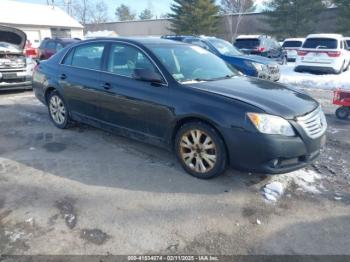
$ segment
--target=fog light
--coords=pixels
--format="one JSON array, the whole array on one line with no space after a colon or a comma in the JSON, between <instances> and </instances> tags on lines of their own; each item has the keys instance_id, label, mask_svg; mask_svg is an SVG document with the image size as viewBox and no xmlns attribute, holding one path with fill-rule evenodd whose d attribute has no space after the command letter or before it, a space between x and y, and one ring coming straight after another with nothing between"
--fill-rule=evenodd
<instances>
[{"instance_id":1,"label":"fog light","mask_svg":"<svg viewBox=\"0 0 350 262\"><path fill-rule=\"evenodd\" d=\"M275 168L279 165L280 162L279 159L275 159L271 161L271 165L274 169Z\"/></svg>"}]
</instances>

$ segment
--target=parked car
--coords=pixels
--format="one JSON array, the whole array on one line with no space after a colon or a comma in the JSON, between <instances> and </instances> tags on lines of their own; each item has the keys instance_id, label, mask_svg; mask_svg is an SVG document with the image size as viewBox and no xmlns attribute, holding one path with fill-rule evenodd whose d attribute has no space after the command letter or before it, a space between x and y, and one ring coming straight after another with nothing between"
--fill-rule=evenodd
<instances>
[{"instance_id":1,"label":"parked car","mask_svg":"<svg viewBox=\"0 0 350 262\"><path fill-rule=\"evenodd\" d=\"M39 47L38 53L38 57L40 60L44 60L48 59L57 52L65 47L70 45L79 41L79 39L65 38L55 38L53 39L49 38L45 38L41 43Z\"/></svg>"},{"instance_id":2,"label":"parked car","mask_svg":"<svg viewBox=\"0 0 350 262\"><path fill-rule=\"evenodd\" d=\"M257 77L273 81L278 81L280 77L280 71L279 66L276 62L264 57L252 55L246 55L236 48L230 43L224 40L215 37L197 36L170 36L168 35L161 38L179 41L199 46L209 51L218 56L231 65L236 69L242 73L248 76Z\"/></svg>"},{"instance_id":3,"label":"parked car","mask_svg":"<svg viewBox=\"0 0 350 262\"><path fill-rule=\"evenodd\" d=\"M348 49L350 52L350 37L345 37L345 41L347 42Z\"/></svg>"},{"instance_id":4,"label":"parked car","mask_svg":"<svg viewBox=\"0 0 350 262\"><path fill-rule=\"evenodd\" d=\"M135 139L174 150L181 164L188 173L199 178L210 178L223 173L228 164L234 167L251 171L267 173L283 173L302 168L317 158L321 146L324 142L327 123L319 103L306 94L277 83L239 75L230 66L217 56L197 46L162 39L138 38L106 38L83 41L66 48L47 61L41 62L34 72L33 85L36 97L47 106L50 117L54 125L59 128L68 128L71 121L83 122L98 127Z\"/></svg>"},{"instance_id":5,"label":"parked car","mask_svg":"<svg viewBox=\"0 0 350 262\"><path fill-rule=\"evenodd\" d=\"M34 62L31 58L27 58L24 54L24 50L26 42L26 34L22 31L18 29L10 27L4 26L0 26L0 90L19 89L32 89L32 73L34 66Z\"/></svg>"},{"instance_id":6,"label":"parked car","mask_svg":"<svg viewBox=\"0 0 350 262\"><path fill-rule=\"evenodd\" d=\"M305 39L303 38L288 38L283 42L282 47L286 50L287 54L287 60L291 62L295 62L298 55L297 52L301 47Z\"/></svg>"},{"instance_id":7,"label":"parked car","mask_svg":"<svg viewBox=\"0 0 350 262\"><path fill-rule=\"evenodd\" d=\"M239 49L246 54L250 54L263 56L274 60L283 65L287 63L287 54L285 50L281 46L276 39L269 36L263 35L240 35L235 39L234 45Z\"/></svg>"},{"instance_id":8,"label":"parked car","mask_svg":"<svg viewBox=\"0 0 350 262\"><path fill-rule=\"evenodd\" d=\"M38 54L38 50L32 46L32 44L28 39L26 42L25 49L24 51L26 56L28 57L35 58L33 59L37 58Z\"/></svg>"},{"instance_id":9,"label":"parked car","mask_svg":"<svg viewBox=\"0 0 350 262\"><path fill-rule=\"evenodd\" d=\"M306 39L302 47L298 52L298 57L296 61L295 71L298 72L304 72L304 71L320 73L334 73L339 74L345 71L349 68L350 60L350 55L347 44L344 37L338 34L310 34Z\"/></svg>"}]
</instances>

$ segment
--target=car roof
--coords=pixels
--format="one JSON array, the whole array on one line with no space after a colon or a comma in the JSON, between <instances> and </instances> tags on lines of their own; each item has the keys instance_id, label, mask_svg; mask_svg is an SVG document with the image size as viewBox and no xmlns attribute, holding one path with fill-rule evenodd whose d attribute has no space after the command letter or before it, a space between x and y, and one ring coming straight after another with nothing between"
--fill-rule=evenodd
<instances>
[{"instance_id":1,"label":"car roof","mask_svg":"<svg viewBox=\"0 0 350 262\"><path fill-rule=\"evenodd\" d=\"M175 45L173 44L180 45L185 45L185 43L174 41L170 39L166 39L158 37L96 37L98 38L93 38L86 40L80 42L82 43L89 42L93 42L99 40L101 41L106 40L110 40L121 41L135 44L150 45L155 45L170 44Z\"/></svg>"},{"instance_id":2,"label":"car roof","mask_svg":"<svg viewBox=\"0 0 350 262\"><path fill-rule=\"evenodd\" d=\"M303 41L306 39L304 38L288 38L284 40L284 42L289 41Z\"/></svg>"},{"instance_id":3,"label":"car roof","mask_svg":"<svg viewBox=\"0 0 350 262\"><path fill-rule=\"evenodd\" d=\"M344 36L345 40L350 40L350 37L345 37Z\"/></svg>"},{"instance_id":4,"label":"car roof","mask_svg":"<svg viewBox=\"0 0 350 262\"><path fill-rule=\"evenodd\" d=\"M307 40L309 38L324 38L337 39L337 40L345 38L342 36L344 35L338 34L311 34L307 36Z\"/></svg>"},{"instance_id":5,"label":"car roof","mask_svg":"<svg viewBox=\"0 0 350 262\"><path fill-rule=\"evenodd\" d=\"M268 38L268 36L264 35L240 35L235 39L249 39L260 38L264 37Z\"/></svg>"}]
</instances>

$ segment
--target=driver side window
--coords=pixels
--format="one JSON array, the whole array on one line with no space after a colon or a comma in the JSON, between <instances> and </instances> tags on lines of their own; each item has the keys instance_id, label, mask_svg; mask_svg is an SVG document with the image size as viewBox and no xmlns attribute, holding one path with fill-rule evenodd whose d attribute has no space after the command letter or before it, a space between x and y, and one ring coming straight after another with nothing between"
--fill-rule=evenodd
<instances>
[{"instance_id":1,"label":"driver side window","mask_svg":"<svg viewBox=\"0 0 350 262\"><path fill-rule=\"evenodd\" d=\"M107 68L108 72L132 78L134 73L134 69L146 69L150 70L154 72L158 72L154 65L144 53L137 48L126 44L121 44L112 44L109 55L109 58Z\"/></svg>"}]
</instances>

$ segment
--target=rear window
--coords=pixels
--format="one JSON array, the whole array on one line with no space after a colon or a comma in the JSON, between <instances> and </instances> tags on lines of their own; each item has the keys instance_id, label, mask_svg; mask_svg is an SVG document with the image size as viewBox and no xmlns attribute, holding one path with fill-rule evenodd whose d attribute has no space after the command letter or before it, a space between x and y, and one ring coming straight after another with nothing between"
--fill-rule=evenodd
<instances>
[{"instance_id":1,"label":"rear window","mask_svg":"<svg viewBox=\"0 0 350 262\"><path fill-rule=\"evenodd\" d=\"M283 47L288 47L286 48L293 47L301 47L302 45L302 41L285 41L282 46Z\"/></svg>"},{"instance_id":2,"label":"rear window","mask_svg":"<svg viewBox=\"0 0 350 262\"><path fill-rule=\"evenodd\" d=\"M237 48L242 49L253 49L257 48L260 44L260 40L255 38L256 39L236 39L235 44L234 44Z\"/></svg>"},{"instance_id":3,"label":"rear window","mask_svg":"<svg viewBox=\"0 0 350 262\"><path fill-rule=\"evenodd\" d=\"M310 38L306 40L303 46L303 48L324 49L337 49L338 45L338 41L336 39L322 38Z\"/></svg>"}]
</instances>

